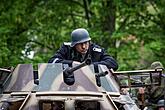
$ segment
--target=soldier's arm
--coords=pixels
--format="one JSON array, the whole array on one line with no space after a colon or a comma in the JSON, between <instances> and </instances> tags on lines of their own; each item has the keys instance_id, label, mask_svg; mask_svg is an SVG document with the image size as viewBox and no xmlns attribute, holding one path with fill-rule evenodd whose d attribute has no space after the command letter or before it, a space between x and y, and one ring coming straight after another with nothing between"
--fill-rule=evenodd
<instances>
[{"instance_id":1,"label":"soldier's arm","mask_svg":"<svg viewBox=\"0 0 165 110\"><path fill-rule=\"evenodd\" d=\"M54 56L49 59L48 63L59 63L72 64L73 61L72 60L68 60L69 50L67 46L63 44L60 49L56 52Z\"/></svg>"},{"instance_id":2,"label":"soldier's arm","mask_svg":"<svg viewBox=\"0 0 165 110\"><path fill-rule=\"evenodd\" d=\"M98 62L94 62L94 65L101 64L108 66L107 67L107 68L115 70L119 69L118 68L118 64L115 59L106 53L104 49L101 49L102 53L101 51L100 61Z\"/></svg>"}]
</instances>

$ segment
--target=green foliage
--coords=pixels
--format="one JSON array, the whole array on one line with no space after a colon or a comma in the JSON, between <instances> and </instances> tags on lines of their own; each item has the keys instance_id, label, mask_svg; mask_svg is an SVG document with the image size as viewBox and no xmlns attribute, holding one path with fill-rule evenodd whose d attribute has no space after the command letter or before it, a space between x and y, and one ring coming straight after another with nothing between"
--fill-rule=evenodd
<instances>
[{"instance_id":1,"label":"green foliage","mask_svg":"<svg viewBox=\"0 0 165 110\"><path fill-rule=\"evenodd\" d=\"M35 66L39 63L43 63L47 62L50 57L54 54L64 41L70 41L70 34L73 29L80 27L86 28L90 33L93 42L99 44L105 48L110 55L117 59L119 66L119 70L123 70L140 69L148 68L153 61L160 60L165 65L164 59L165 57L165 48L163 44L165 44L165 40L163 40L165 35L164 28L165 30L165 18L164 20L165 13L164 0L155 1L147 0L134 1L130 0L117 0L111 1L107 0L101 1L93 1L85 0L81 1L77 0L46 0L24 0L26 1L18 0L10 0L8 1L2 0L0 6L0 62L0 66L15 66L19 63L31 63L35 65ZM30 54L34 52L34 56Z\"/></svg>"}]
</instances>

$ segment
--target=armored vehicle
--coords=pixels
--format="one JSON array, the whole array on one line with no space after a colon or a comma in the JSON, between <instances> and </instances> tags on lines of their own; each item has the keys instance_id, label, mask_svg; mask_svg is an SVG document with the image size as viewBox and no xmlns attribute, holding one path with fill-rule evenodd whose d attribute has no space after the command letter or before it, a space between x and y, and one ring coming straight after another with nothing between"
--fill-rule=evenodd
<instances>
[{"instance_id":1,"label":"armored vehicle","mask_svg":"<svg viewBox=\"0 0 165 110\"><path fill-rule=\"evenodd\" d=\"M86 60L86 61L80 64L73 63L71 68L66 64L59 63L53 64L44 63L38 64L38 69L34 70L33 65L29 64L19 64L14 68L1 68L0 71L0 110L139 110L139 109L135 102L131 98L129 94L121 94L121 88L132 87L131 82L124 86L120 83L121 75L125 75L123 78L126 76L130 77L128 73L139 73L136 71L128 72L115 72L109 69L104 65L99 65L96 67L91 64L90 60ZM154 70L149 72L154 72Z\"/></svg>"}]
</instances>

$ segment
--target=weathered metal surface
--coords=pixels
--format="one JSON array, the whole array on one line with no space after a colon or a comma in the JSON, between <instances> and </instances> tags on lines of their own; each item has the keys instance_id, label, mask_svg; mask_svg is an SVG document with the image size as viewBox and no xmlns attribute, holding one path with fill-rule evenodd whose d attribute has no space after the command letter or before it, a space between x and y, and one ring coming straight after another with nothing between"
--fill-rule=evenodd
<instances>
[{"instance_id":1,"label":"weathered metal surface","mask_svg":"<svg viewBox=\"0 0 165 110\"><path fill-rule=\"evenodd\" d=\"M34 85L33 70L33 66L30 64L19 64L14 70L12 73L11 79L7 82L5 91L7 92L18 91L32 91Z\"/></svg>"},{"instance_id":2,"label":"weathered metal surface","mask_svg":"<svg viewBox=\"0 0 165 110\"><path fill-rule=\"evenodd\" d=\"M95 73L96 74L93 69L93 65L87 66L84 67L74 72L75 82L74 84L70 86L64 83L63 79L63 75L62 73L63 71L62 64L58 63L60 64L40 64L39 67L39 84L38 91L96 91L94 92L98 91L102 92L104 91L115 92L119 92L119 87L115 80L114 79L112 73L108 72L110 73L106 76L101 78L102 87L98 87L96 83ZM109 71L105 66L102 65L98 67L100 72Z\"/></svg>"},{"instance_id":3,"label":"weathered metal surface","mask_svg":"<svg viewBox=\"0 0 165 110\"><path fill-rule=\"evenodd\" d=\"M32 65L24 64L19 64L14 70L10 79L6 85L5 89L0 97L0 110L4 109L15 110L88 110L86 109L95 110L118 110L122 109L127 110L138 110L137 106L129 96L130 95L120 95L120 88L117 82L114 77L114 74L105 67L107 66L101 65L98 66L98 71L96 72L93 65L87 65L73 72L75 82L71 85L69 85L64 82L64 71L68 66L60 63L54 64L43 63L38 65L38 70L34 72ZM79 64L73 64L73 67L75 67ZM33 82L38 81L38 85ZM37 72L38 77L34 76Z\"/></svg>"}]
</instances>

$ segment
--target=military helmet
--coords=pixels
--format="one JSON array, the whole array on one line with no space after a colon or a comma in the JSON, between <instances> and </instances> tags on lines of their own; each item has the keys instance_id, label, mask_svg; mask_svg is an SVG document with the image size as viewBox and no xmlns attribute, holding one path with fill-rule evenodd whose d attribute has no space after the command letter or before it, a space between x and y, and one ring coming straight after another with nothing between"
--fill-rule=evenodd
<instances>
[{"instance_id":1,"label":"military helmet","mask_svg":"<svg viewBox=\"0 0 165 110\"><path fill-rule=\"evenodd\" d=\"M78 28L78 29L73 30L71 34L71 47L73 47L77 44L85 42L92 40L91 39L87 30L82 28Z\"/></svg>"},{"instance_id":2,"label":"military helmet","mask_svg":"<svg viewBox=\"0 0 165 110\"><path fill-rule=\"evenodd\" d=\"M161 101L160 99L157 103L158 108L159 107L163 107L165 102L164 102L163 98Z\"/></svg>"},{"instance_id":3,"label":"military helmet","mask_svg":"<svg viewBox=\"0 0 165 110\"><path fill-rule=\"evenodd\" d=\"M161 62L157 61L153 62L151 65L151 69L155 69L160 68L164 69L164 68Z\"/></svg>"}]
</instances>

